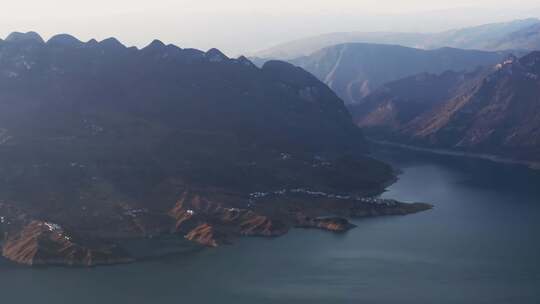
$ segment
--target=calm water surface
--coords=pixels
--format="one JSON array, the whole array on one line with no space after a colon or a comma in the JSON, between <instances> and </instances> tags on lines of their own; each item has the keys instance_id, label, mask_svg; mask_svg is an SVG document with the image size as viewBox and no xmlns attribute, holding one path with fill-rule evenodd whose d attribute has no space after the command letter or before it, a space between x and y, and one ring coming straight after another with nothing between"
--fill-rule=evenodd
<instances>
[{"instance_id":1,"label":"calm water surface","mask_svg":"<svg viewBox=\"0 0 540 304\"><path fill-rule=\"evenodd\" d=\"M482 161L397 151L378 151L377 156L391 162L404 171L399 180L384 196L406 201L433 202L435 210L410 216L380 218L356 221L358 228L342 235L310 230L295 230L286 236L275 239L244 239L231 246L215 249L204 249L160 260L129 265L88 269L73 269L57 268L31 269L12 265L0 259L0 297L3 303L77 303L81 304L138 303L308 303L501 303L540 304L540 173L521 167L498 164Z\"/></svg>"}]
</instances>

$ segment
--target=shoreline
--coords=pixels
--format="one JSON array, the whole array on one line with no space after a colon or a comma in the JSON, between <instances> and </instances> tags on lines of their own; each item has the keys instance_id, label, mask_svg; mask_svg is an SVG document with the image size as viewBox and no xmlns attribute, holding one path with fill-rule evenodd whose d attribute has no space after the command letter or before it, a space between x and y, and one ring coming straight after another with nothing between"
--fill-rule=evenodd
<instances>
[{"instance_id":1,"label":"shoreline","mask_svg":"<svg viewBox=\"0 0 540 304\"><path fill-rule=\"evenodd\" d=\"M441 155L461 157L479 159L486 160L498 163L518 165L524 165L533 170L540 170L540 162L529 161L513 159L495 155L476 153L455 151L451 150L444 149L428 148L411 145L404 144L393 142L376 140L371 138L366 138L368 142L384 146L395 147L409 150L414 151L423 152Z\"/></svg>"},{"instance_id":2,"label":"shoreline","mask_svg":"<svg viewBox=\"0 0 540 304\"><path fill-rule=\"evenodd\" d=\"M88 268L135 263L146 260L156 260L168 255L174 255L207 247L217 247L233 244L236 239L243 237L258 237L271 238L283 236L293 229L316 229L336 233L344 233L356 227L350 220L387 216L402 216L430 210L434 208L432 204L413 202L404 202L386 198L339 196L322 192L296 191L283 196L278 194L260 197L257 203L261 206L250 209L242 209L231 207L224 207L210 199L201 198L197 195L185 195L177 204L171 213L171 222L161 223L164 227L175 227L151 239L143 236L126 239L111 239L106 235L96 239L100 243L90 242L84 238L73 237L78 232L65 230L57 224L36 220L18 223L9 230L13 235L0 243L2 259L15 264L33 267L53 267ZM283 212L275 212L283 208L290 208ZM39 253L47 251L46 256ZM31 256L27 252L35 252Z\"/></svg>"}]
</instances>

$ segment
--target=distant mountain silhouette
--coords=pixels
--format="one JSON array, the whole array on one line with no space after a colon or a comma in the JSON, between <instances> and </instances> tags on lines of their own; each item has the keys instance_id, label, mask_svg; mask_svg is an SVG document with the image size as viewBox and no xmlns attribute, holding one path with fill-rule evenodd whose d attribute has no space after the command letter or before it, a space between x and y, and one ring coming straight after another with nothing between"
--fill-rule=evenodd
<instances>
[{"instance_id":1,"label":"distant mountain silhouette","mask_svg":"<svg viewBox=\"0 0 540 304\"><path fill-rule=\"evenodd\" d=\"M536 23L532 25L511 33L489 43L485 48L498 49L506 49L529 50L540 50L540 23Z\"/></svg>"},{"instance_id":2,"label":"distant mountain silhouette","mask_svg":"<svg viewBox=\"0 0 540 304\"><path fill-rule=\"evenodd\" d=\"M435 33L364 32L331 33L284 43L268 49L252 54L253 57L283 59L290 59L310 55L318 50L338 44L351 43L367 43L400 45L417 48L432 49L447 47L493 51L504 50L533 50L540 49L537 38L521 35L525 33L530 33L534 36L538 37L540 20L531 17L531 19L517 20L510 22L489 24Z\"/></svg>"},{"instance_id":3,"label":"distant mountain silhouette","mask_svg":"<svg viewBox=\"0 0 540 304\"><path fill-rule=\"evenodd\" d=\"M540 155L540 52L533 52L519 59L511 56L495 66L469 73L447 72L439 75L423 74L403 79L387 84L364 99L351 109L358 125L363 127L376 138L428 147L508 156L514 158L539 161Z\"/></svg>"},{"instance_id":4,"label":"distant mountain silhouette","mask_svg":"<svg viewBox=\"0 0 540 304\"><path fill-rule=\"evenodd\" d=\"M445 48L433 50L424 50L392 45L356 43L352 44L344 44L326 48L306 57L290 60L290 62L301 67L315 75L332 89L348 104L354 104L385 83L423 72L434 73L439 73L449 70L459 71L466 70L473 70L479 66L492 65L501 60L505 55L501 53Z\"/></svg>"}]
</instances>

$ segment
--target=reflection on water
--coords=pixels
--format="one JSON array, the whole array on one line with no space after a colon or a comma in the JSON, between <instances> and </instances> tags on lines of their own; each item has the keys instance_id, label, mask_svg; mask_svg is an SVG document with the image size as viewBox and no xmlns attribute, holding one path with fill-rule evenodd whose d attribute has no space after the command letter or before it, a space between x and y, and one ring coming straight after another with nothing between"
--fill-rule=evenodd
<instances>
[{"instance_id":1,"label":"reflection on water","mask_svg":"<svg viewBox=\"0 0 540 304\"><path fill-rule=\"evenodd\" d=\"M379 218L357 221L357 228L344 235L310 230L296 230L280 239L242 239L233 246L191 251L180 256L128 265L90 269L71 269L59 268L29 269L0 262L0 294L5 303L167 303L185 301L198 303L368 303L540 303L540 244L537 239L540 228L540 173L525 168L482 161L395 151L379 151L376 155L402 169L403 173L398 183L390 187L384 196L403 200L435 203L435 210L409 216Z\"/></svg>"}]
</instances>

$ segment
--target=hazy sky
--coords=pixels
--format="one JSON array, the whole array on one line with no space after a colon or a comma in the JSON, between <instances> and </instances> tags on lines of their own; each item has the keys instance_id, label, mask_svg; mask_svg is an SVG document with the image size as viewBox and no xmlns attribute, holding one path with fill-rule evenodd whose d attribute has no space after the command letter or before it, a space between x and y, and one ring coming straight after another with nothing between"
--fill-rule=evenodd
<instances>
[{"instance_id":1,"label":"hazy sky","mask_svg":"<svg viewBox=\"0 0 540 304\"><path fill-rule=\"evenodd\" d=\"M0 36L4 37L12 31L36 30L46 38L56 33L70 33L85 41L91 38L101 39L114 36L128 45L144 46L155 38L184 47L206 48L217 47L231 55L235 55L269 47L277 43L323 33L341 31L437 31L458 27L530 17L540 17L540 0L509 1L505 0L275 0L269 1L253 0L44 0L0 0Z\"/></svg>"}]
</instances>

